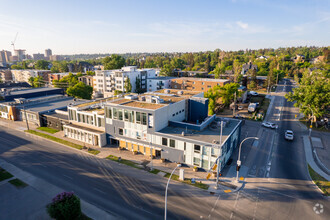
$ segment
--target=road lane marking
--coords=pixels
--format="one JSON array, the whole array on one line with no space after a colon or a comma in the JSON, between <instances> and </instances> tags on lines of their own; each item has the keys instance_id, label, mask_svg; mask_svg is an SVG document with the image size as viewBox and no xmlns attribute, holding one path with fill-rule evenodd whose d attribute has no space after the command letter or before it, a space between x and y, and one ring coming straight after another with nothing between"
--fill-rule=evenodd
<instances>
[{"instance_id":1,"label":"road lane marking","mask_svg":"<svg viewBox=\"0 0 330 220\"><path fill-rule=\"evenodd\" d=\"M101 193L106 194L105 192L94 187L93 189Z\"/></svg>"},{"instance_id":2,"label":"road lane marking","mask_svg":"<svg viewBox=\"0 0 330 220\"><path fill-rule=\"evenodd\" d=\"M73 180L73 178L64 174L61 174L64 176L72 180Z\"/></svg>"}]
</instances>

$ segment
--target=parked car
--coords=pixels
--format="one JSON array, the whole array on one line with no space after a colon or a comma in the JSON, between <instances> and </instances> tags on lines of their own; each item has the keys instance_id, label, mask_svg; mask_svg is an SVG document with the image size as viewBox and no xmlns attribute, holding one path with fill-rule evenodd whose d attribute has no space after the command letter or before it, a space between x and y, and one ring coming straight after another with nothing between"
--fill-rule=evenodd
<instances>
[{"instance_id":1,"label":"parked car","mask_svg":"<svg viewBox=\"0 0 330 220\"><path fill-rule=\"evenodd\" d=\"M244 107L242 106L238 106L238 110L243 110Z\"/></svg>"},{"instance_id":2,"label":"parked car","mask_svg":"<svg viewBox=\"0 0 330 220\"><path fill-rule=\"evenodd\" d=\"M269 122L263 122L262 125L263 126L265 127L274 129L278 127L275 123Z\"/></svg>"},{"instance_id":3,"label":"parked car","mask_svg":"<svg viewBox=\"0 0 330 220\"><path fill-rule=\"evenodd\" d=\"M285 135L285 139L288 140L292 141L294 138L294 134L292 130L286 130Z\"/></svg>"},{"instance_id":4,"label":"parked car","mask_svg":"<svg viewBox=\"0 0 330 220\"><path fill-rule=\"evenodd\" d=\"M245 118L241 115L239 114L235 114L237 115L233 116L233 118L242 119L243 119Z\"/></svg>"},{"instance_id":5,"label":"parked car","mask_svg":"<svg viewBox=\"0 0 330 220\"><path fill-rule=\"evenodd\" d=\"M250 91L249 94L253 96L258 96L258 93L254 91Z\"/></svg>"}]
</instances>

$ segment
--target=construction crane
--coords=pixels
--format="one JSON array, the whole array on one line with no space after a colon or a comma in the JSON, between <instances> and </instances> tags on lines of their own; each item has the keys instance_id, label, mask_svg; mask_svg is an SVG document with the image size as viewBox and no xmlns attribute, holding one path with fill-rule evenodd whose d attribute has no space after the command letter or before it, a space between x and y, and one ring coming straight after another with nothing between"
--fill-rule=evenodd
<instances>
[{"instance_id":1,"label":"construction crane","mask_svg":"<svg viewBox=\"0 0 330 220\"><path fill-rule=\"evenodd\" d=\"M13 39L15 40L11 42L11 44L13 47L14 53L15 51L15 44L18 34L18 33L17 31L15 38Z\"/></svg>"}]
</instances>

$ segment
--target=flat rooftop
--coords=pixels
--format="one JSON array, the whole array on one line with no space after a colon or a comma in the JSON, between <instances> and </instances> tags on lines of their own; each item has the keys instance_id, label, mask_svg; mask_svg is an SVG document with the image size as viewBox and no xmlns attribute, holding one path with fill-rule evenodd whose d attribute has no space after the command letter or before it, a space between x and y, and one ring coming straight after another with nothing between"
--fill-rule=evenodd
<instances>
[{"instance_id":1,"label":"flat rooftop","mask_svg":"<svg viewBox=\"0 0 330 220\"><path fill-rule=\"evenodd\" d=\"M181 77L176 79L178 79L178 80L197 81L203 81L218 82L229 82L229 80L225 79L219 79L205 78L201 78L185 77Z\"/></svg>"},{"instance_id":2,"label":"flat rooftop","mask_svg":"<svg viewBox=\"0 0 330 220\"><path fill-rule=\"evenodd\" d=\"M67 106L73 103L79 103L84 102L80 100L78 101L74 101L74 99L70 97L69 98L53 101L46 102L34 105L27 106L25 109L25 110L35 112L41 113L58 109L63 109L67 108Z\"/></svg>"},{"instance_id":3,"label":"flat rooftop","mask_svg":"<svg viewBox=\"0 0 330 220\"><path fill-rule=\"evenodd\" d=\"M220 126L215 126L216 121L214 121L206 128L202 131L191 130L182 128L169 126L163 129L156 133L167 136L172 136L178 139L182 138L185 139L189 139L193 141L202 142L212 144L214 144L214 140L219 142L220 138ZM224 142L233 130L240 122L239 120L233 119L229 119L227 123L223 128L222 135L222 142ZM182 132L184 132L185 136L182 136Z\"/></svg>"},{"instance_id":4,"label":"flat rooftop","mask_svg":"<svg viewBox=\"0 0 330 220\"><path fill-rule=\"evenodd\" d=\"M133 101L121 104L122 106L126 106L138 108L150 109L153 110L158 109L165 106L165 104L158 104L145 102L139 101L135 101L131 100Z\"/></svg>"},{"instance_id":5,"label":"flat rooftop","mask_svg":"<svg viewBox=\"0 0 330 220\"><path fill-rule=\"evenodd\" d=\"M150 94L154 93L157 94L162 93L166 95L167 94L171 94L184 97L190 96L189 97L202 93L199 91L191 91L187 90L173 89L161 89L163 90L158 90L153 92L147 93ZM180 96L178 92L182 92L182 93Z\"/></svg>"},{"instance_id":6,"label":"flat rooftop","mask_svg":"<svg viewBox=\"0 0 330 220\"><path fill-rule=\"evenodd\" d=\"M61 88L55 88L44 87L40 88L26 89L24 89L13 91L10 92L10 95L6 95L6 96L17 95L27 94L31 93L44 92L58 90L64 90Z\"/></svg>"},{"instance_id":7,"label":"flat rooftop","mask_svg":"<svg viewBox=\"0 0 330 220\"><path fill-rule=\"evenodd\" d=\"M57 118L64 120L69 120L68 117L68 115L62 114L57 113L53 111L53 112L43 114L45 115Z\"/></svg>"},{"instance_id":8,"label":"flat rooftop","mask_svg":"<svg viewBox=\"0 0 330 220\"><path fill-rule=\"evenodd\" d=\"M163 76L159 76L161 77L156 77L148 78L148 80L164 80L175 79L178 77L173 77Z\"/></svg>"}]
</instances>

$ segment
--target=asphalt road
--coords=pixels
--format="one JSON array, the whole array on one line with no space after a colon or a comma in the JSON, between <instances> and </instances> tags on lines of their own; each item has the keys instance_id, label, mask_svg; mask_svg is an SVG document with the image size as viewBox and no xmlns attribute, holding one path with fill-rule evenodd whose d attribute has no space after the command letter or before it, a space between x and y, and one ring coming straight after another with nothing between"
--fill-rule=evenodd
<instances>
[{"instance_id":1,"label":"asphalt road","mask_svg":"<svg viewBox=\"0 0 330 220\"><path fill-rule=\"evenodd\" d=\"M260 139L258 146L244 148L241 162L249 168L244 189L236 193L213 196L197 188L172 181L169 189L168 206L168 219L308 219L329 219L329 203L314 186L307 174L302 142L300 138L304 131L293 120L295 110L291 103L287 103L283 98L284 92L291 90L291 85L278 87L273 107L268 111L272 111L269 120L276 122L280 127L276 130L263 128L257 123L251 123L257 131L257 135ZM67 191L73 191L81 198L110 213L120 219L162 219L164 211L164 192L167 179L132 168L104 159L100 159L46 140L28 135L22 132L0 127L0 158L35 176L43 179ZM284 130L290 128L295 131L296 137L293 142L286 142L283 137ZM318 215L312 209L317 202L324 205L323 213ZM242 135L253 136L251 132Z\"/></svg>"}]
</instances>

